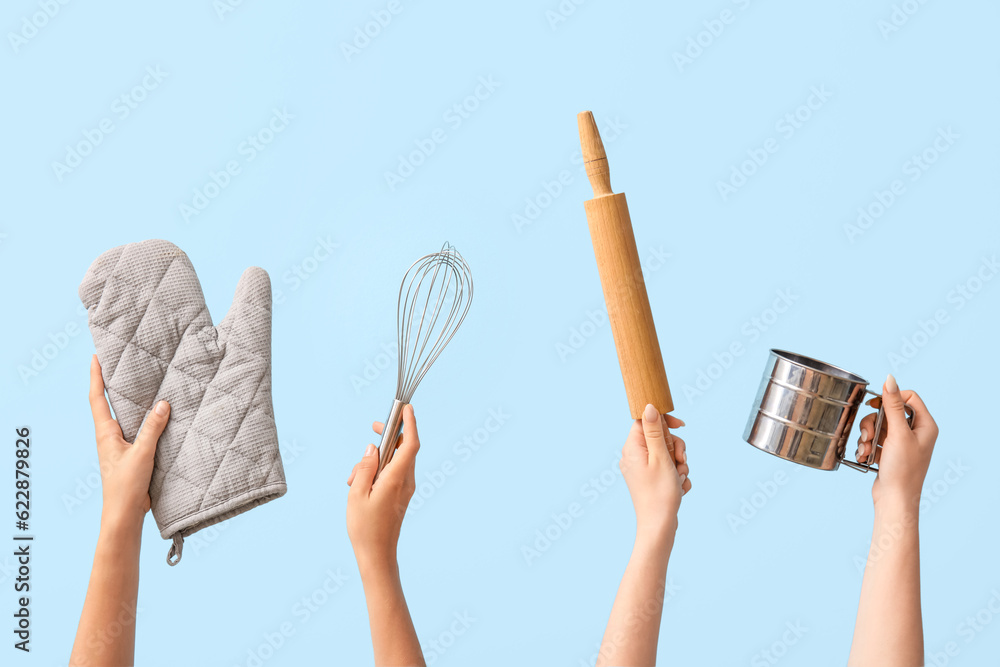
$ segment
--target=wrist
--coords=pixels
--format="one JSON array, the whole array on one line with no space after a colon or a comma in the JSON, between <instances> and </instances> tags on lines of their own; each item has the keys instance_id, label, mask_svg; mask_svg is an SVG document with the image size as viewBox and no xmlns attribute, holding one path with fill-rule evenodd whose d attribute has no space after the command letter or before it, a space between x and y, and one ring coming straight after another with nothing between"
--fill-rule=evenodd
<instances>
[{"instance_id":1,"label":"wrist","mask_svg":"<svg viewBox=\"0 0 1000 667\"><path fill-rule=\"evenodd\" d=\"M142 523L141 519L136 521L134 517L108 516L103 513L96 548L96 553L103 553L110 557L117 559L124 557L138 557L141 544Z\"/></svg>"},{"instance_id":2,"label":"wrist","mask_svg":"<svg viewBox=\"0 0 1000 667\"><path fill-rule=\"evenodd\" d=\"M678 516L676 511L660 511L650 517L650 513L637 513L637 535L647 536L651 538L663 538L668 536L672 536L676 533L678 526Z\"/></svg>"},{"instance_id":3,"label":"wrist","mask_svg":"<svg viewBox=\"0 0 1000 667\"><path fill-rule=\"evenodd\" d=\"M670 520L649 524L641 524L637 527L634 551L657 554L668 554L672 548L678 524L676 516L672 516Z\"/></svg>"},{"instance_id":4,"label":"wrist","mask_svg":"<svg viewBox=\"0 0 1000 667\"><path fill-rule=\"evenodd\" d=\"M874 504L874 519L876 526L887 524L893 524L905 526L914 526L918 524L919 518L919 495L903 493L880 494Z\"/></svg>"},{"instance_id":5,"label":"wrist","mask_svg":"<svg viewBox=\"0 0 1000 667\"><path fill-rule=\"evenodd\" d=\"M376 579L381 580L398 578L398 567L395 549L389 550L377 550L373 552L355 549L355 553L360 575L363 581Z\"/></svg>"},{"instance_id":6,"label":"wrist","mask_svg":"<svg viewBox=\"0 0 1000 667\"><path fill-rule=\"evenodd\" d=\"M145 513L140 513L105 507L102 511L100 529L101 536L117 539L127 539L140 537Z\"/></svg>"},{"instance_id":7,"label":"wrist","mask_svg":"<svg viewBox=\"0 0 1000 667\"><path fill-rule=\"evenodd\" d=\"M920 497L919 491L915 493L902 490L879 489L881 490L874 499L874 506L877 513L914 513L919 511Z\"/></svg>"}]
</instances>

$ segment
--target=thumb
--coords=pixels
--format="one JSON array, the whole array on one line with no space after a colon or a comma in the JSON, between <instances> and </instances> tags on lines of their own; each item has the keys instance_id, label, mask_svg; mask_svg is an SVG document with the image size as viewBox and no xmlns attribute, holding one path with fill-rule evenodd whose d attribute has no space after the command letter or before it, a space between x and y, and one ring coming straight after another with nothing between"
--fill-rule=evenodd
<instances>
[{"instance_id":1,"label":"thumb","mask_svg":"<svg viewBox=\"0 0 1000 667\"><path fill-rule=\"evenodd\" d=\"M909 425L906 420L906 416L904 406L904 401L896 381L893 375L889 373L883 387L883 395L882 402L889 430L898 433L902 433L909 429Z\"/></svg>"},{"instance_id":2,"label":"thumb","mask_svg":"<svg viewBox=\"0 0 1000 667\"><path fill-rule=\"evenodd\" d=\"M650 464L661 460L667 456L667 445L665 437L663 420L653 405L649 403L643 412L642 425L649 457Z\"/></svg>"},{"instance_id":3,"label":"thumb","mask_svg":"<svg viewBox=\"0 0 1000 667\"><path fill-rule=\"evenodd\" d=\"M170 407L167 401L161 400L155 404L154 408L148 414L133 445L142 450L144 454L152 455L155 451L158 440L165 429L169 419Z\"/></svg>"},{"instance_id":4,"label":"thumb","mask_svg":"<svg viewBox=\"0 0 1000 667\"><path fill-rule=\"evenodd\" d=\"M622 450L622 457L618 465L623 473L629 467L633 465L640 465L644 467L648 464L648 452L642 425L641 420L638 419L633 422L627 438Z\"/></svg>"},{"instance_id":5,"label":"thumb","mask_svg":"<svg viewBox=\"0 0 1000 667\"><path fill-rule=\"evenodd\" d=\"M237 285L232 304L226 316L217 327L225 339L233 339L237 343L250 351L266 358L270 356L271 332L271 286L269 277L266 271L258 267L250 267L244 271Z\"/></svg>"},{"instance_id":6,"label":"thumb","mask_svg":"<svg viewBox=\"0 0 1000 667\"><path fill-rule=\"evenodd\" d=\"M378 450L373 444L369 444L362 459L356 466L352 483L350 489L349 494L353 496L367 496L372 486L378 466L379 461Z\"/></svg>"}]
</instances>

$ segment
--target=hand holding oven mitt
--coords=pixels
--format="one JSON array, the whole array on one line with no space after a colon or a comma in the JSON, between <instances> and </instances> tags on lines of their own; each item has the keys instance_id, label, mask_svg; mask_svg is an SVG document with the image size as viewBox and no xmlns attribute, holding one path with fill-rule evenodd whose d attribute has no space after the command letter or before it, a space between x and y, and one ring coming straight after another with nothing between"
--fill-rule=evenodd
<instances>
[{"instance_id":1,"label":"hand holding oven mitt","mask_svg":"<svg viewBox=\"0 0 1000 667\"><path fill-rule=\"evenodd\" d=\"M174 540L166 560L174 566L181 558L184 537L283 495L286 491L271 399L271 288L267 272L254 266L242 274L229 312L218 326L214 326L194 269L184 252L165 240L150 240L112 248L93 261L80 286L79 295L88 311L88 319L111 405L126 440L132 443L152 406L161 399L170 402L171 416L157 446L149 492L152 512L163 539Z\"/></svg>"}]
</instances>

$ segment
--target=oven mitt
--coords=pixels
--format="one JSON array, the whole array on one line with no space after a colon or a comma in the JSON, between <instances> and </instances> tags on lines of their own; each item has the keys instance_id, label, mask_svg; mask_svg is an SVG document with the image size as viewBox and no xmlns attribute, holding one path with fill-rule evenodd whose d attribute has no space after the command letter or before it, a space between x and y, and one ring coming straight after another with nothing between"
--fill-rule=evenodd
<instances>
[{"instance_id":1,"label":"oven mitt","mask_svg":"<svg viewBox=\"0 0 1000 667\"><path fill-rule=\"evenodd\" d=\"M157 445L150 487L151 509L163 539L173 539L166 561L172 566L180 561L184 537L283 495L286 487L273 414L271 391L271 289L268 275L262 268L248 267L239 281L230 311L218 326L213 326L195 270L184 252L165 240L149 240L110 249L93 262L79 287L111 405L126 440L132 443L152 406L162 398L172 406L169 421Z\"/></svg>"}]
</instances>

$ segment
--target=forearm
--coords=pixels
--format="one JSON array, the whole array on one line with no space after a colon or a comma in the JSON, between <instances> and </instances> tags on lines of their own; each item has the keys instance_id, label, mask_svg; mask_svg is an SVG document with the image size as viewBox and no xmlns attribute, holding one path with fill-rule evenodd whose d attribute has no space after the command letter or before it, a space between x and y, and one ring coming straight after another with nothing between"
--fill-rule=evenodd
<instances>
[{"instance_id":1,"label":"forearm","mask_svg":"<svg viewBox=\"0 0 1000 667\"><path fill-rule=\"evenodd\" d=\"M884 498L875 506L875 522L871 546L863 580L858 613L849 662L852 667L918 667L924 664L919 569L918 499Z\"/></svg>"},{"instance_id":2,"label":"forearm","mask_svg":"<svg viewBox=\"0 0 1000 667\"><path fill-rule=\"evenodd\" d=\"M396 560L393 556L380 559L373 559L364 563L359 558L359 563L367 605L376 667L424 667L425 663L403 592Z\"/></svg>"},{"instance_id":3,"label":"forearm","mask_svg":"<svg viewBox=\"0 0 1000 667\"><path fill-rule=\"evenodd\" d=\"M638 532L632 554L622 579L602 642L596 666L628 665L634 667L651 667L655 664L668 561L673 544L676 527L676 523L652 533Z\"/></svg>"},{"instance_id":4,"label":"forearm","mask_svg":"<svg viewBox=\"0 0 1000 667\"><path fill-rule=\"evenodd\" d=\"M70 660L71 666L84 666L119 667L134 664L135 623L139 573L139 559L142 519L103 516L89 584Z\"/></svg>"}]
</instances>

